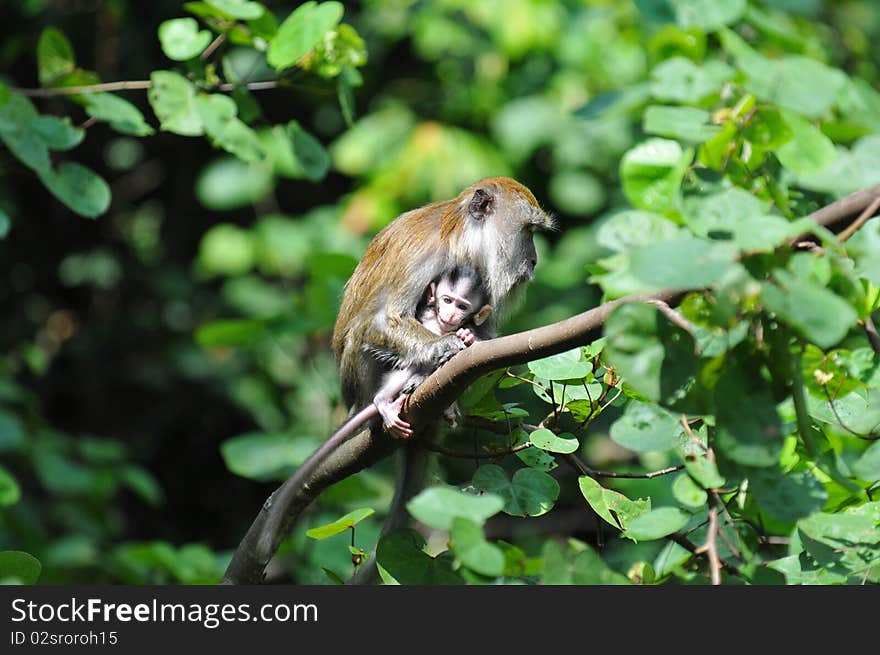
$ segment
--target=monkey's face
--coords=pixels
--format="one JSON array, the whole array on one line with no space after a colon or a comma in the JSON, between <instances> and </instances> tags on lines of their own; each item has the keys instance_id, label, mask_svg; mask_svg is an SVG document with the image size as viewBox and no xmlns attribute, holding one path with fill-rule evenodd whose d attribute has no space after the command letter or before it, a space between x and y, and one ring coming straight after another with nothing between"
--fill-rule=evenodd
<instances>
[{"instance_id":1,"label":"monkey's face","mask_svg":"<svg viewBox=\"0 0 880 655\"><path fill-rule=\"evenodd\" d=\"M534 197L527 188L508 178L499 178L480 185L474 190L468 205L468 217L476 229L481 231L480 246L483 250L483 256L487 257L493 293L504 297L512 288L532 280L537 262L537 255L533 235L536 230L550 230L554 228L554 222L538 205Z\"/></svg>"},{"instance_id":2,"label":"monkey's face","mask_svg":"<svg viewBox=\"0 0 880 655\"><path fill-rule=\"evenodd\" d=\"M455 331L465 323L479 306L482 301L469 279L465 278L460 279L453 283L444 277L436 284L434 303L438 322L442 334L447 334Z\"/></svg>"}]
</instances>

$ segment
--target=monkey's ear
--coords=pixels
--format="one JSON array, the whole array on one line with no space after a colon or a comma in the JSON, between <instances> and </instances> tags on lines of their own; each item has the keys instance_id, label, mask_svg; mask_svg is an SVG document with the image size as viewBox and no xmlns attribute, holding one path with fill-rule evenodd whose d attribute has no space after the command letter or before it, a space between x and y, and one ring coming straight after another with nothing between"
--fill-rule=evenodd
<instances>
[{"instance_id":1,"label":"monkey's ear","mask_svg":"<svg viewBox=\"0 0 880 655\"><path fill-rule=\"evenodd\" d=\"M473 318L474 325L479 326L483 324L493 310L492 306L487 304L480 308Z\"/></svg>"},{"instance_id":2,"label":"monkey's ear","mask_svg":"<svg viewBox=\"0 0 880 655\"><path fill-rule=\"evenodd\" d=\"M433 307L436 303L436 282L431 282L428 287L427 304L428 307Z\"/></svg>"},{"instance_id":3,"label":"monkey's ear","mask_svg":"<svg viewBox=\"0 0 880 655\"><path fill-rule=\"evenodd\" d=\"M485 189L477 188L474 193L468 207L468 212L470 216L476 220L481 221L492 214L494 202L494 195Z\"/></svg>"}]
</instances>

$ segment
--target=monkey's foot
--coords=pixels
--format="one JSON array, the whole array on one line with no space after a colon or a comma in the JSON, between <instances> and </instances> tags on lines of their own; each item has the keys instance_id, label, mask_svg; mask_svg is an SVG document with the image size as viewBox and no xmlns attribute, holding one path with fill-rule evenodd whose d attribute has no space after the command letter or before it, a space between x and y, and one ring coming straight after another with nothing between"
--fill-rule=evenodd
<instances>
[{"instance_id":1,"label":"monkey's foot","mask_svg":"<svg viewBox=\"0 0 880 655\"><path fill-rule=\"evenodd\" d=\"M383 426L393 437L405 439L413 435L412 425L400 418L400 414L406 401L407 396L403 394L398 396L395 400L388 402L376 402L377 408L383 419Z\"/></svg>"}]
</instances>

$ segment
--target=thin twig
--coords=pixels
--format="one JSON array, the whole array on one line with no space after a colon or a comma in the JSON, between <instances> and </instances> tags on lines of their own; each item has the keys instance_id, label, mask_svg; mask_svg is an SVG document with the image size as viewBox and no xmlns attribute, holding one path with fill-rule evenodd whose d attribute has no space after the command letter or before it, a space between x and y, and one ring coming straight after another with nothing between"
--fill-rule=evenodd
<instances>
[{"instance_id":1,"label":"thin twig","mask_svg":"<svg viewBox=\"0 0 880 655\"><path fill-rule=\"evenodd\" d=\"M647 303L656 306L659 310L670 322L679 327L689 334L692 338L694 342L694 355L700 356L700 349L693 326L680 314L671 308L667 303L660 300L648 300Z\"/></svg>"},{"instance_id":2,"label":"thin twig","mask_svg":"<svg viewBox=\"0 0 880 655\"><path fill-rule=\"evenodd\" d=\"M838 242L842 243L849 239L855 232L859 230L866 221L873 216L880 206L880 195L879 193L872 203L860 214L856 220L852 222L849 226L838 235Z\"/></svg>"},{"instance_id":3,"label":"thin twig","mask_svg":"<svg viewBox=\"0 0 880 655\"><path fill-rule=\"evenodd\" d=\"M719 529L717 513L718 513L717 507L713 507L708 510L709 523L706 540L704 546L710 567L711 583L716 586L721 584L721 561L718 553L717 542L717 536Z\"/></svg>"},{"instance_id":4,"label":"thin twig","mask_svg":"<svg viewBox=\"0 0 880 655\"><path fill-rule=\"evenodd\" d=\"M531 447L535 444L527 441L522 444L508 449L493 451L488 451L483 453L458 451L433 443L425 443L424 447L428 450L442 454L451 457L466 459L492 459L516 453Z\"/></svg>"},{"instance_id":5,"label":"thin twig","mask_svg":"<svg viewBox=\"0 0 880 655\"><path fill-rule=\"evenodd\" d=\"M207 60L220 45L225 41L226 37L226 32L221 32L202 53L199 58L203 61Z\"/></svg>"},{"instance_id":6,"label":"thin twig","mask_svg":"<svg viewBox=\"0 0 880 655\"><path fill-rule=\"evenodd\" d=\"M864 329L870 344L875 353L880 354L880 336L871 316L869 314L864 321Z\"/></svg>"}]
</instances>

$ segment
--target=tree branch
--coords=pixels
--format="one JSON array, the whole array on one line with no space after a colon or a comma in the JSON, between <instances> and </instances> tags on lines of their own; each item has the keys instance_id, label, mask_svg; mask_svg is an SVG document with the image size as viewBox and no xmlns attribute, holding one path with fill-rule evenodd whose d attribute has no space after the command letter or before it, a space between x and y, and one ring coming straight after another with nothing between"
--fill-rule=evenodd
<instances>
[{"instance_id":1,"label":"tree branch","mask_svg":"<svg viewBox=\"0 0 880 655\"><path fill-rule=\"evenodd\" d=\"M515 334L477 343L459 353L436 371L415 390L408 403L408 415L417 432L410 441L421 438L425 433L425 426L430 426L466 386L485 373L560 353L591 342L600 336L607 317L620 305L632 302L660 302L674 306L688 290L677 289L648 294L637 294L615 300L554 324ZM341 443L325 442L266 502L235 552L223 578L226 584L256 584L262 581L265 567L295 519L326 487L375 463L398 449L402 443L383 435L374 438L368 429ZM866 209L880 193L880 186L854 193L809 215L817 223L826 226ZM567 460L586 474L589 467ZM721 567L733 568L722 560ZM688 543L692 552L696 547Z\"/></svg>"}]
</instances>

